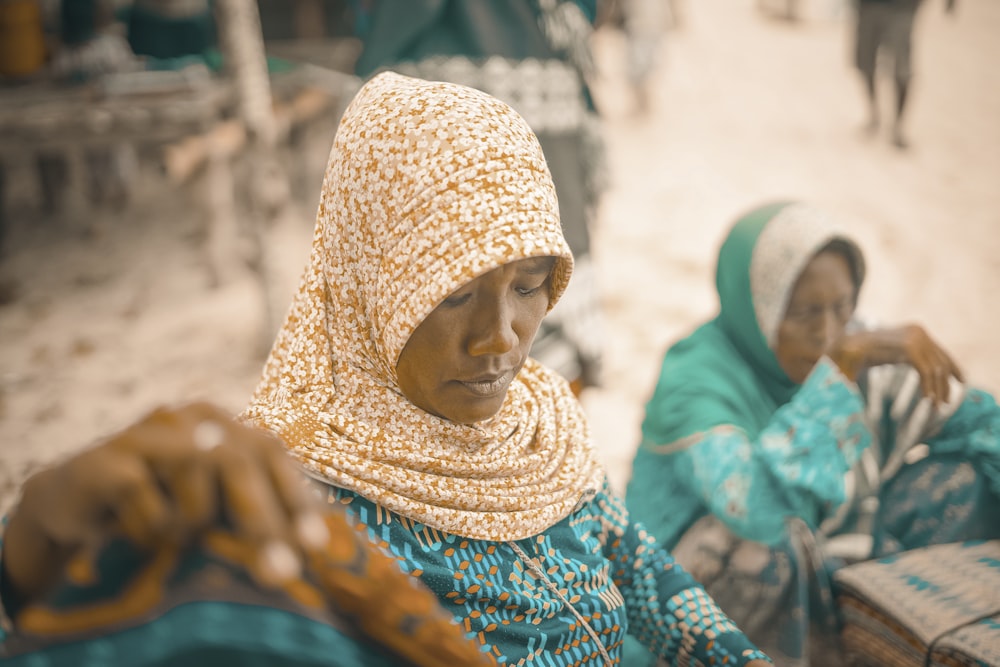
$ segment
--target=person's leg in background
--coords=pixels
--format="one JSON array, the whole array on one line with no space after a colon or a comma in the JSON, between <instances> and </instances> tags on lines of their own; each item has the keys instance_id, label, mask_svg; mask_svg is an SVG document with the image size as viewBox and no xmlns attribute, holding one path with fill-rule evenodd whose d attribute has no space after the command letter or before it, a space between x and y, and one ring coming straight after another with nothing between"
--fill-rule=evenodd
<instances>
[{"instance_id":1,"label":"person's leg in background","mask_svg":"<svg viewBox=\"0 0 1000 667\"><path fill-rule=\"evenodd\" d=\"M656 69L661 63L663 45L668 27L670 5L660 0L623 0L623 26L627 39L627 49L628 59L627 68L629 80L636 99L636 112L642 116L650 110L650 95L651 79Z\"/></svg>"},{"instance_id":2,"label":"person's leg in background","mask_svg":"<svg viewBox=\"0 0 1000 667\"><path fill-rule=\"evenodd\" d=\"M909 144L903 131L903 123L910 91L910 85L912 78L911 50L913 29L916 11L915 7L895 9L888 26L887 43L892 50L894 62L894 83L895 97L894 122L892 128L891 141L896 148L906 149Z\"/></svg>"},{"instance_id":3,"label":"person's leg in background","mask_svg":"<svg viewBox=\"0 0 1000 667\"><path fill-rule=\"evenodd\" d=\"M868 120L864 127L866 134L874 135L880 124L880 117L876 84L877 66L879 47L885 33L888 14L886 7L880 3L865 2L863 0L856 5L855 28L855 64L861 74L868 107Z\"/></svg>"}]
</instances>

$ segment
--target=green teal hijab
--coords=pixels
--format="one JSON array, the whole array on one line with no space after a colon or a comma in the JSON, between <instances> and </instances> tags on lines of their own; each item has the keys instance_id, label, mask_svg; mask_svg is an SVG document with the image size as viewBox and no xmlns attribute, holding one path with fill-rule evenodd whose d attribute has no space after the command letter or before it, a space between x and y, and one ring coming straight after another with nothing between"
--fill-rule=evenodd
<instances>
[{"instance_id":1,"label":"green teal hijab","mask_svg":"<svg viewBox=\"0 0 1000 667\"><path fill-rule=\"evenodd\" d=\"M856 285L860 288L864 275L864 259L857 244L838 230L827 213L799 202L775 202L755 208L737 219L721 246L716 271L716 283L720 304L720 313L667 351L653 396L647 404L642 430L644 445L664 445L723 424L735 426L754 438L780 406L788 402L799 388L781 368L773 350L790 293L801 272L816 253L832 241L840 240L848 250Z\"/></svg>"}]
</instances>

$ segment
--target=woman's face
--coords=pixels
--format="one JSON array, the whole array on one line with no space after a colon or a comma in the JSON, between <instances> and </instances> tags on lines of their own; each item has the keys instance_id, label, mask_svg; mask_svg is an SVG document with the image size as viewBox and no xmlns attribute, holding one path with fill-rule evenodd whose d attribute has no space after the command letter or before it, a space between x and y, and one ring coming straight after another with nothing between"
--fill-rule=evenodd
<instances>
[{"instance_id":1,"label":"woman's face","mask_svg":"<svg viewBox=\"0 0 1000 667\"><path fill-rule=\"evenodd\" d=\"M854 312L856 290L848 261L841 252L823 251L816 255L801 273L792 291L784 317L779 326L775 354L781 367L792 381L802 384L819 360L844 333L847 324Z\"/></svg>"},{"instance_id":2,"label":"woman's face","mask_svg":"<svg viewBox=\"0 0 1000 667\"><path fill-rule=\"evenodd\" d=\"M555 257L538 257L511 262L474 279L451 294L431 312L412 334L401 352L396 369L400 389L410 401L427 412L457 423L470 424L490 418L499 411L511 382L526 360L533 340L549 305L550 279Z\"/></svg>"}]
</instances>

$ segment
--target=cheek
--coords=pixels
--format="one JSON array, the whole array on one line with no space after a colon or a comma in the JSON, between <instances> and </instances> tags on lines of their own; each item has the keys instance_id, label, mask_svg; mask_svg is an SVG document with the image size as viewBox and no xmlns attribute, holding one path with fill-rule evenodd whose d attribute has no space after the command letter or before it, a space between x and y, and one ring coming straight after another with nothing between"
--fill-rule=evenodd
<instances>
[{"instance_id":1,"label":"cheek","mask_svg":"<svg viewBox=\"0 0 1000 667\"><path fill-rule=\"evenodd\" d=\"M518 336L522 344L530 345L537 334L540 327L541 323L548 311L548 301L545 299L539 299L537 303L532 303L524 309L523 313L519 316L517 330Z\"/></svg>"},{"instance_id":2,"label":"cheek","mask_svg":"<svg viewBox=\"0 0 1000 667\"><path fill-rule=\"evenodd\" d=\"M400 390L411 402L415 402L418 387L417 382L419 375L418 369L416 369L409 356L402 356L396 368L397 383Z\"/></svg>"},{"instance_id":3,"label":"cheek","mask_svg":"<svg viewBox=\"0 0 1000 667\"><path fill-rule=\"evenodd\" d=\"M781 329L780 328L774 353L780 367L793 382L800 384L805 381L812 369L813 363L812 359L813 353L803 343L798 335Z\"/></svg>"},{"instance_id":4,"label":"cheek","mask_svg":"<svg viewBox=\"0 0 1000 667\"><path fill-rule=\"evenodd\" d=\"M442 339L443 333L433 326L426 326L426 322L413 332L400 355L396 366L397 382L403 393L413 400L411 394L419 390L429 379L440 364L439 357L444 346Z\"/></svg>"},{"instance_id":5,"label":"cheek","mask_svg":"<svg viewBox=\"0 0 1000 667\"><path fill-rule=\"evenodd\" d=\"M796 357L800 346L796 337L785 330L783 326L778 331L777 341L774 349L774 353L779 363L787 374L791 361Z\"/></svg>"}]
</instances>

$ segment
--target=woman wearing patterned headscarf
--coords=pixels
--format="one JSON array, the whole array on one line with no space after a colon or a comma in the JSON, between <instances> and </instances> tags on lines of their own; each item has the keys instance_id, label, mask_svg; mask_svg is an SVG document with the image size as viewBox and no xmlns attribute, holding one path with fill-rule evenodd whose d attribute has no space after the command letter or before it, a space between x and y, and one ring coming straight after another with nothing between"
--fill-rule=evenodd
<instances>
[{"instance_id":1,"label":"woman wearing patterned headscarf","mask_svg":"<svg viewBox=\"0 0 1000 667\"><path fill-rule=\"evenodd\" d=\"M884 330L867 328L855 317L855 304L866 272L861 250L821 210L799 203L776 203L754 209L734 224L721 248L716 272L721 313L669 349L647 410L626 496L628 509L684 564L757 644L782 665L840 664L829 576L838 565L931 544L1000 535L996 518L1000 503L1000 409L989 394L965 386L953 360L917 325ZM918 463L910 463L921 450L927 444L932 454Z\"/></svg>"},{"instance_id":2,"label":"woman wearing patterned headscarf","mask_svg":"<svg viewBox=\"0 0 1000 667\"><path fill-rule=\"evenodd\" d=\"M554 187L537 139L521 117L501 101L470 88L385 73L366 84L346 110L335 138L319 207L312 256L244 420L277 435L317 485L332 511L334 540L318 540L305 505L264 443L220 444L218 421L188 423L180 439L188 445L165 459L151 485L135 483L106 520L148 537L149 493L184 499L179 519L207 512L197 499L215 498L200 460L214 465L228 522L260 549L228 549L226 540L209 540L213 560L245 558L253 572L284 573L283 603L315 616L327 589L336 603L326 606L358 621L364 638L395 650L419 664L618 665L626 632L671 664L767 665L771 663L629 514L611 491L591 449L585 419L567 381L527 356L539 323L566 288L574 263L561 229ZM10 524L6 571L19 593L2 596L17 601L44 588L37 573L45 568L27 556L32 540L61 547L67 508L46 519L37 490L29 490ZM281 646L321 654L332 631L281 617L272 625L248 624L248 647L270 646L266 634L275 633ZM349 536L366 536L418 584L394 581L383 568L368 576L378 559ZM85 466L91 472L122 468L122 443L96 448L105 464ZM146 432L144 456L159 453L162 431ZM300 569L319 580L326 588L301 584ZM432 610L413 588L435 595ZM336 532L344 519L353 526L348 536ZM332 647L330 660L354 655ZM205 584L225 583L217 576L198 579ZM459 628L471 644L454 642ZM169 558L158 572L174 572ZM98 484L113 497L115 484ZM441 624L442 613L458 625Z\"/></svg>"},{"instance_id":3,"label":"woman wearing patterned headscarf","mask_svg":"<svg viewBox=\"0 0 1000 667\"><path fill-rule=\"evenodd\" d=\"M619 665L623 637L630 632L665 660L765 664L764 657L629 515L610 489L592 451L582 410L564 379L527 356L539 323L566 288L574 262L561 230L556 195L539 143L525 121L505 103L471 88L384 73L369 81L345 112L335 139L323 188L310 263L244 419L276 432L333 504L343 507L353 522L428 586L486 652L502 665Z\"/></svg>"}]
</instances>

